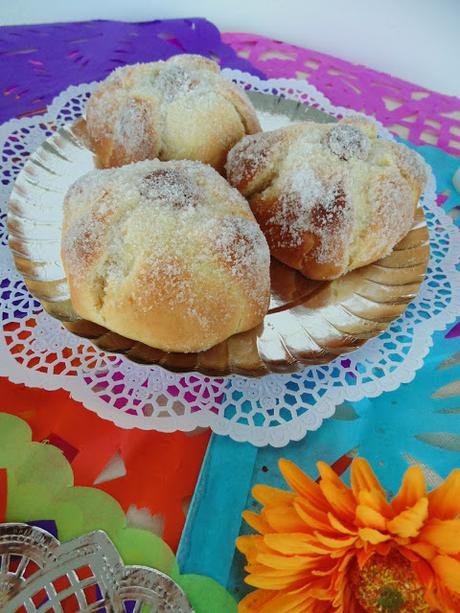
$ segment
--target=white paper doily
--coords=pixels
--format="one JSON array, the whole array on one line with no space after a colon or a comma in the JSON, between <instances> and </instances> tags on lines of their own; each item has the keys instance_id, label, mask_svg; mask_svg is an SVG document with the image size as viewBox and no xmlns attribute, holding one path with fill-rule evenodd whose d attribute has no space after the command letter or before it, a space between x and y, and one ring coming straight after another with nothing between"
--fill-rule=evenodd
<instances>
[{"instance_id":1,"label":"white paper doily","mask_svg":"<svg viewBox=\"0 0 460 613\"><path fill-rule=\"evenodd\" d=\"M178 430L189 431L201 426L210 426L216 433L226 434L239 441L248 441L256 445L285 446L290 440L299 440L310 430L316 430L341 402L377 396L413 379L432 343L432 334L454 320L458 310L453 299L460 291L460 274L456 269L460 249L454 241L457 231L450 218L436 205L435 182L431 172L423 203L430 232L431 256L427 275L417 298L400 318L391 324L386 332L368 342L361 348L328 364L306 368L304 372L287 375L270 375L256 380L236 376L214 379L194 374L171 374L160 368L136 365L121 357L99 352L87 341L75 337L42 310L40 304L31 297L14 265L7 245L6 206L13 183L29 154L58 127L81 116L94 83L70 87L58 96L50 106L46 115L9 121L0 128L2 159L0 226L0 302L2 313L2 329L0 333L0 374L14 382L50 390L62 388L98 415L126 428L136 427L167 432ZM252 75L225 69L222 73L246 89L281 95L309 104L338 117L353 112L333 105L319 92L306 82L286 79L262 81ZM382 137L393 138L384 127L377 123Z\"/></svg>"}]
</instances>

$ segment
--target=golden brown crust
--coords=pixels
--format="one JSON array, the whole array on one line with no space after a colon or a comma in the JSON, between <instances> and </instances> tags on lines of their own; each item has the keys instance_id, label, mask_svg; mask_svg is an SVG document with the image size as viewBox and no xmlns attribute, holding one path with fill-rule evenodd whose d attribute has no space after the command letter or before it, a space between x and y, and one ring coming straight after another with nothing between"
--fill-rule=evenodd
<instances>
[{"instance_id":1,"label":"golden brown crust","mask_svg":"<svg viewBox=\"0 0 460 613\"><path fill-rule=\"evenodd\" d=\"M210 59L194 55L179 55L164 61L122 67L113 73L98 86L88 102L87 113L87 128L91 144L101 167L112 167L146 159L158 158L163 160L184 159L198 160L212 165L222 172L229 149L245 135L261 131L255 111L245 93L236 85L225 80L219 73L219 66Z\"/></svg>"},{"instance_id":2,"label":"golden brown crust","mask_svg":"<svg viewBox=\"0 0 460 613\"><path fill-rule=\"evenodd\" d=\"M211 168L200 163L187 161L165 162L155 160L135 163L118 169L93 171L80 179L70 188L65 201L62 247L62 256L74 308L79 315L122 335L166 351L190 352L204 350L239 332L253 328L262 321L268 307L270 288L268 246L244 198Z\"/></svg>"},{"instance_id":3,"label":"golden brown crust","mask_svg":"<svg viewBox=\"0 0 460 613\"><path fill-rule=\"evenodd\" d=\"M416 205L425 185L425 168L420 156L402 145L378 138L375 126L371 122L356 116L334 124L320 124L308 122L243 138L229 153L226 167L228 181L246 197L268 241L272 255L312 279L333 279L349 271L384 257L411 229Z\"/></svg>"}]
</instances>

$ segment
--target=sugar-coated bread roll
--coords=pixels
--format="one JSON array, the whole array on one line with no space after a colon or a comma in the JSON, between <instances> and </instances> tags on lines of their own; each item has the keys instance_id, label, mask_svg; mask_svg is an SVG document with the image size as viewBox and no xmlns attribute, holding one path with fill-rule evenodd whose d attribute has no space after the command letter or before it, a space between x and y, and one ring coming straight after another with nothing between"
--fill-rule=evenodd
<instances>
[{"instance_id":1,"label":"sugar-coated bread roll","mask_svg":"<svg viewBox=\"0 0 460 613\"><path fill-rule=\"evenodd\" d=\"M425 165L420 156L405 146L379 138L374 124L357 116L334 123L323 124L307 122L243 138L229 153L227 163L227 178L247 199L268 241L272 255L312 279L333 279L349 271L375 261L389 254L393 248L409 231L413 223L415 209L426 182Z\"/></svg>"},{"instance_id":2,"label":"sugar-coated bread roll","mask_svg":"<svg viewBox=\"0 0 460 613\"><path fill-rule=\"evenodd\" d=\"M270 257L267 243L245 199L212 168L198 162L186 161L161 162L154 160L135 163L116 169L94 170L77 180L69 190L65 199L62 241L62 257L74 308L81 317L106 327L117 333L165 351L192 352L210 348L234 334L253 328L262 321L268 308L270 291Z\"/></svg>"},{"instance_id":3,"label":"sugar-coated bread roll","mask_svg":"<svg viewBox=\"0 0 460 613\"><path fill-rule=\"evenodd\" d=\"M96 88L88 103L86 119L89 139L102 167L118 166L137 161L158 158L162 160L190 159L206 162L222 172L229 149L245 135L261 131L255 111L245 93L236 85L223 78L220 74L218 65L213 61L198 55L179 55L164 61L125 66L117 69Z\"/></svg>"}]
</instances>

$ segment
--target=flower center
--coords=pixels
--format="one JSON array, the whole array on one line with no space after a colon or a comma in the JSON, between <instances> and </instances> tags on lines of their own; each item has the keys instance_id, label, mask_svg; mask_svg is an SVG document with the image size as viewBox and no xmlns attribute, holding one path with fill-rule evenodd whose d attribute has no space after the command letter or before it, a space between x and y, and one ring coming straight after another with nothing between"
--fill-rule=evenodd
<instances>
[{"instance_id":1,"label":"flower center","mask_svg":"<svg viewBox=\"0 0 460 613\"><path fill-rule=\"evenodd\" d=\"M355 597L366 613L428 613L433 612L424 597L424 588L420 585L409 561L396 550L392 550L386 557L375 553L360 570L357 564L353 566L350 577Z\"/></svg>"},{"instance_id":2,"label":"flower center","mask_svg":"<svg viewBox=\"0 0 460 613\"><path fill-rule=\"evenodd\" d=\"M405 602L401 593L397 589L390 587L383 587L380 592L380 596L378 600L378 603L384 611L395 612L400 611Z\"/></svg>"}]
</instances>

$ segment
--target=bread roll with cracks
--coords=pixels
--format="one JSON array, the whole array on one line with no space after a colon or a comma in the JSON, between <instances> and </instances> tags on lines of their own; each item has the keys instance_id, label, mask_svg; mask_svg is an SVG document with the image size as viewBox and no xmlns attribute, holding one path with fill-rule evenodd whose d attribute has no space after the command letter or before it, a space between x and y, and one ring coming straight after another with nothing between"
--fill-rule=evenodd
<instances>
[{"instance_id":1,"label":"bread roll with cracks","mask_svg":"<svg viewBox=\"0 0 460 613\"><path fill-rule=\"evenodd\" d=\"M119 334L165 351L194 352L205 350L235 334L255 327L262 321L268 308L270 292L270 257L267 243L245 199L208 165L189 161L162 162L156 160L135 163L121 168L92 171L78 180L69 190L65 199L62 241L62 256L74 308L81 317L101 325Z\"/></svg>"},{"instance_id":2,"label":"bread roll with cracks","mask_svg":"<svg viewBox=\"0 0 460 613\"><path fill-rule=\"evenodd\" d=\"M359 117L351 117L334 124L307 122L243 138L229 153L226 169L228 181L245 196L268 241L272 255L286 264L302 272L306 277L317 280L337 278L349 271L373 262L389 254L395 246L411 229L417 204L426 182L425 164L419 155L402 144L378 138L375 124Z\"/></svg>"},{"instance_id":3,"label":"bread roll with cracks","mask_svg":"<svg viewBox=\"0 0 460 613\"><path fill-rule=\"evenodd\" d=\"M223 78L216 63L199 55L177 55L166 61L124 66L116 70L97 86L88 103L86 119L89 139L101 167L119 166L141 160L158 158L162 160L191 159L210 164L222 172L228 151L245 135L259 132L260 126L255 112L245 93L236 85Z\"/></svg>"}]
</instances>

